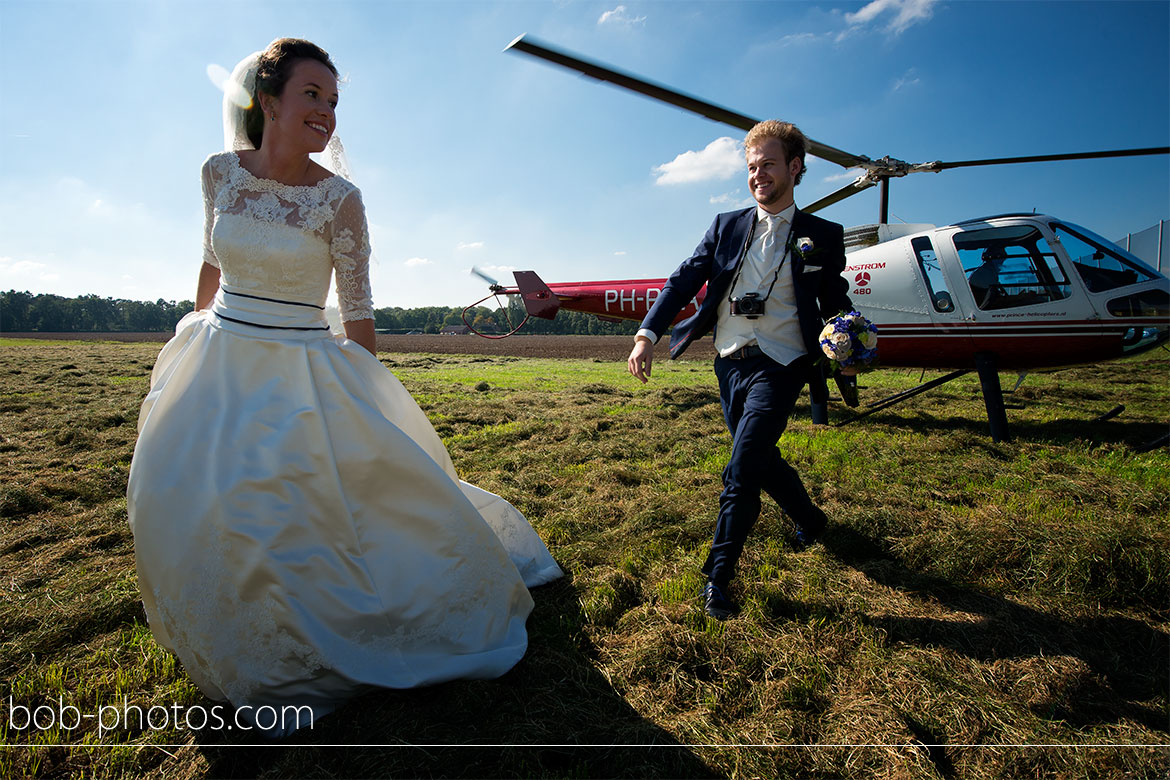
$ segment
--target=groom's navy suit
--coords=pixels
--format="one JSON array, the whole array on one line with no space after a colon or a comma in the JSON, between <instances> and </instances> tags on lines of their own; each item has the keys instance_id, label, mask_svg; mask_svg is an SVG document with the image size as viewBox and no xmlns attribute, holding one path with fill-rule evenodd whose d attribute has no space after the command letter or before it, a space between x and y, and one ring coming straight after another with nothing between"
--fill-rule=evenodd
<instances>
[{"instance_id":1,"label":"groom's navy suit","mask_svg":"<svg viewBox=\"0 0 1170 780\"><path fill-rule=\"evenodd\" d=\"M841 275L845 267L843 226L796 210L792 218L788 257L792 275L797 317L806 354L784 365L763 354L734 359L720 356L715 362L725 419L733 438L733 453L724 473L719 515L711 551L703 568L710 581L723 588L732 577L744 543L760 512L760 491L765 490L801 529L816 536L824 525L824 515L810 500L797 474L783 458L776 446L802 388L811 381L813 399L823 401L827 395L823 375L815 360L821 353L818 338L826 319L852 308L846 281ZM694 316L675 325L670 342L671 358L679 357L692 342L715 329L720 307L729 307L728 294L755 232L756 206L718 215L693 254L671 276L640 326L661 336L681 309L707 284L705 299ZM811 239L812 248L803 253L794 248L798 239Z\"/></svg>"}]
</instances>

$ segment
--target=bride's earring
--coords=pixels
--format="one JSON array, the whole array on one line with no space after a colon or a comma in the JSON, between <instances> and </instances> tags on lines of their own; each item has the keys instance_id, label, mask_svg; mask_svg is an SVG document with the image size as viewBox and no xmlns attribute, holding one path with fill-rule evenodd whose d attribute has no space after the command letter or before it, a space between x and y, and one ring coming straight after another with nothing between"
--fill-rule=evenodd
<instances>
[{"instance_id":1,"label":"bride's earring","mask_svg":"<svg viewBox=\"0 0 1170 780\"><path fill-rule=\"evenodd\" d=\"M271 117L271 121L275 122L276 120L276 115L273 111L270 116Z\"/></svg>"}]
</instances>

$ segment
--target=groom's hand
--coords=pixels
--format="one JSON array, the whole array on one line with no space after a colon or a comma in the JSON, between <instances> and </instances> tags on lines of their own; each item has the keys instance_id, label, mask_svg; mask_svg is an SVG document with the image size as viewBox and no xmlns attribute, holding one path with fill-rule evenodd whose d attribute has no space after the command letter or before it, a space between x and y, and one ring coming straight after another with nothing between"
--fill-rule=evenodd
<instances>
[{"instance_id":1,"label":"groom's hand","mask_svg":"<svg viewBox=\"0 0 1170 780\"><path fill-rule=\"evenodd\" d=\"M646 383L651 375L654 346L652 341L644 336L638 336L634 347L628 359L628 370L633 376Z\"/></svg>"}]
</instances>

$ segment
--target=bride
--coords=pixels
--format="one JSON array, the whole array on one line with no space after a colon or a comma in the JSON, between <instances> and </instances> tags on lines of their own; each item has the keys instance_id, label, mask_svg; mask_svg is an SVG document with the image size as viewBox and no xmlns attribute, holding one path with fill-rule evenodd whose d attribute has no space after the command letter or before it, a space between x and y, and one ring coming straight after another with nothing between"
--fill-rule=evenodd
<instances>
[{"instance_id":1,"label":"bride","mask_svg":"<svg viewBox=\"0 0 1170 780\"><path fill-rule=\"evenodd\" d=\"M228 151L210 156L202 168L205 232L195 311L183 318L157 360L141 412L127 495L142 599L156 641L175 652L191 677L209 698L228 701L258 728L281 734L308 724L368 687L408 688L458 678L501 676L521 659L527 647L525 621L534 605L527 589L559 577L562 573L524 517L502 498L460 481L432 426L401 384L377 359L368 273L369 243L361 193L350 182L314 162L309 155L331 148L338 99L337 72L326 53L308 41L281 39L236 66L223 103ZM346 337L332 336L323 313L332 273ZM301 713L290 723L273 715L283 709Z\"/></svg>"}]
</instances>

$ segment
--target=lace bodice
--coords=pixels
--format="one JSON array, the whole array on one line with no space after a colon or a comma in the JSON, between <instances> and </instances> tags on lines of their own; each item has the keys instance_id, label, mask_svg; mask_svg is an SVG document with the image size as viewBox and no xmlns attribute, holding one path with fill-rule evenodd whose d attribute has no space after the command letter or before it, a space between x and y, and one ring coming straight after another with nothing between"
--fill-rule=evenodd
<instances>
[{"instance_id":1,"label":"lace bodice","mask_svg":"<svg viewBox=\"0 0 1170 780\"><path fill-rule=\"evenodd\" d=\"M203 261L220 269L223 286L283 300L325 305L331 274L336 275L338 305L342 321L374 318L369 280L370 244L360 191L348 181L335 175L310 186L294 186L256 177L242 167L235 152L223 152L209 156L202 169L205 218Z\"/></svg>"}]
</instances>

